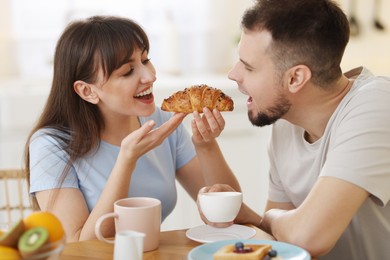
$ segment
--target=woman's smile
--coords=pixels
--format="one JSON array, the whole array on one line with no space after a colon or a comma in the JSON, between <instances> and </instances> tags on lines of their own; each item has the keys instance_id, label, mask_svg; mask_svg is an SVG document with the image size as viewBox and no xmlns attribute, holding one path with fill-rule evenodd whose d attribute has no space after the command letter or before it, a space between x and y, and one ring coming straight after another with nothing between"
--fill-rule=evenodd
<instances>
[{"instance_id":1,"label":"woman's smile","mask_svg":"<svg viewBox=\"0 0 390 260\"><path fill-rule=\"evenodd\" d=\"M134 96L134 98L144 103L148 103L149 104L154 102L153 87L151 87L145 90L140 92Z\"/></svg>"}]
</instances>

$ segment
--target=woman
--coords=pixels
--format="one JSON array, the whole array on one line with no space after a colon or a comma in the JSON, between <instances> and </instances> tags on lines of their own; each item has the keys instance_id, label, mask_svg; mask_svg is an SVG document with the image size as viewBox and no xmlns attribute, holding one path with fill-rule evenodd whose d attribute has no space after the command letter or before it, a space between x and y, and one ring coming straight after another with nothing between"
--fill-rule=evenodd
<instances>
[{"instance_id":1,"label":"woman","mask_svg":"<svg viewBox=\"0 0 390 260\"><path fill-rule=\"evenodd\" d=\"M53 212L63 222L68 242L95 238L94 229L96 220L102 215L113 210L113 203L118 199L135 196L155 197L161 200L163 219L167 217L174 208L176 201L176 178L195 201L199 188L216 183L226 183L239 190L239 184L226 163L215 139L224 128L224 120L218 111L205 110L202 118L195 112L192 127L193 135L191 139L181 123L185 115L165 113L155 106L153 95L153 84L156 79L156 72L148 57L149 43L147 36L140 26L130 20L117 17L105 17L99 16L71 23L64 31L57 44L54 61L54 74L51 91L43 112L37 124L32 131L26 146L26 166L29 182L29 189L37 208ZM114 236L114 223L104 223L103 231L106 236Z\"/></svg>"}]
</instances>

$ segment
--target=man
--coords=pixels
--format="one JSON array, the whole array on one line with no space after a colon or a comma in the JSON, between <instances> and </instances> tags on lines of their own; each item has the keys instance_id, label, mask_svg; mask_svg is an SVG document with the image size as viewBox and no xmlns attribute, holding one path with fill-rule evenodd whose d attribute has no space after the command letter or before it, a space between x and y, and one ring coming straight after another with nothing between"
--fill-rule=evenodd
<instances>
[{"instance_id":1,"label":"man","mask_svg":"<svg viewBox=\"0 0 390 260\"><path fill-rule=\"evenodd\" d=\"M311 255L323 259L387 259L390 255L390 117L390 79L381 77L375 77L365 68L359 67L342 75L340 63L349 38L348 18L334 2L326 0L258 0L255 6L245 12L242 21L242 33L239 45L239 61L229 73L229 78L237 82L239 90L248 97L247 103L249 120L256 126L273 125L269 149L270 165L270 179L269 194L265 214L258 226L272 234L278 240L295 244L308 250ZM240 212L238 219L245 218L245 212Z\"/></svg>"}]
</instances>

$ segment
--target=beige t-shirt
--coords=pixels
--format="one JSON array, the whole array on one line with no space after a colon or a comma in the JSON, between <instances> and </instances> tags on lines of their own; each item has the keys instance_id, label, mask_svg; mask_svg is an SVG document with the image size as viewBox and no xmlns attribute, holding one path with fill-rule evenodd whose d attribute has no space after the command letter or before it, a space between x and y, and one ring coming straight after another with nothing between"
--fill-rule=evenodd
<instances>
[{"instance_id":1,"label":"beige t-shirt","mask_svg":"<svg viewBox=\"0 0 390 260\"><path fill-rule=\"evenodd\" d=\"M390 96L390 78L374 77L366 68L359 68L360 74L355 80L350 92L343 99L329 121L323 136L314 143L310 144L304 140L304 129L293 125L284 120L277 121L273 127L269 151L270 163L270 177L269 200L277 202L291 202L297 207L304 201L319 176L329 176L345 180L366 189L371 195L361 207L335 246L329 254L320 259L352 259L356 260L379 259L387 259L390 255L389 241L390 237Z\"/></svg>"}]
</instances>

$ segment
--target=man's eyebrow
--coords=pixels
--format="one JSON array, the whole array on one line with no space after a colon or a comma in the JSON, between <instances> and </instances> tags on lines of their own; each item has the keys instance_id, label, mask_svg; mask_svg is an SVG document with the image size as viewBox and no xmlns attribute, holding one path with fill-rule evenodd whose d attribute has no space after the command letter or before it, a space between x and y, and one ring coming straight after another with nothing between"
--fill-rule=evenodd
<instances>
[{"instance_id":1,"label":"man's eyebrow","mask_svg":"<svg viewBox=\"0 0 390 260\"><path fill-rule=\"evenodd\" d=\"M252 69L254 69L254 67L252 66L247 62L241 59L239 60L246 66Z\"/></svg>"}]
</instances>

